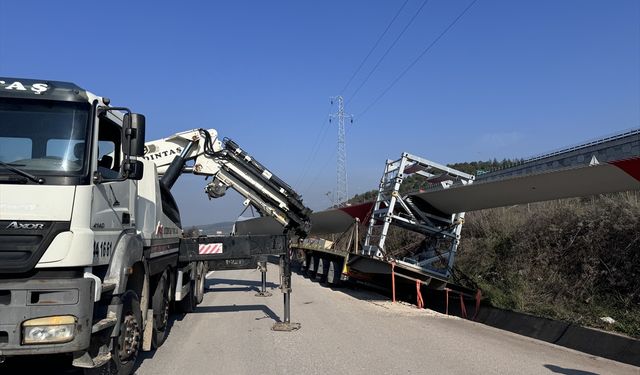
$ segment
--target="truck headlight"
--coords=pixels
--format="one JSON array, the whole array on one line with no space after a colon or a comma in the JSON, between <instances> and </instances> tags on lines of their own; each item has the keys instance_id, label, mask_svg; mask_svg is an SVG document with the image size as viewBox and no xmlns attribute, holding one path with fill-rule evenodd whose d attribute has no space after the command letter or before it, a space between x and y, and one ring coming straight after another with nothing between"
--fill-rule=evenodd
<instances>
[{"instance_id":1,"label":"truck headlight","mask_svg":"<svg viewBox=\"0 0 640 375\"><path fill-rule=\"evenodd\" d=\"M23 322L23 344L39 344L62 343L72 341L75 333L75 326L76 318L73 316L54 316L50 317L33 319Z\"/></svg>"}]
</instances>

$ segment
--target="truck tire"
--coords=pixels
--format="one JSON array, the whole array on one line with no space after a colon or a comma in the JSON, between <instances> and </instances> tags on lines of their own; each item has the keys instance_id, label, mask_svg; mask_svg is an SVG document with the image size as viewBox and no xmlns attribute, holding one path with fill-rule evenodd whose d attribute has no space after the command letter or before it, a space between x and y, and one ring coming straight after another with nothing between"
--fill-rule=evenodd
<instances>
[{"instance_id":1,"label":"truck tire","mask_svg":"<svg viewBox=\"0 0 640 375\"><path fill-rule=\"evenodd\" d=\"M318 278L320 283L326 283L330 265L330 259L323 257L321 258L320 258L318 270L317 275Z\"/></svg>"},{"instance_id":2,"label":"truck tire","mask_svg":"<svg viewBox=\"0 0 640 375\"><path fill-rule=\"evenodd\" d=\"M316 254L312 254L309 258L310 260L307 272L307 276L312 280L316 278L320 262L320 258Z\"/></svg>"},{"instance_id":3,"label":"truck tire","mask_svg":"<svg viewBox=\"0 0 640 375\"><path fill-rule=\"evenodd\" d=\"M204 262L198 262L196 266L196 275L195 290L196 304L202 303L204 296L205 290L206 276L207 270Z\"/></svg>"},{"instance_id":4,"label":"truck tire","mask_svg":"<svg viewBox=\"0 0 640 375\"><path fill-rule=\"evenodd\" d=\"M189 313L193 312L198 304L201 303L204 297L204 291L206 272L204 265L204 262L197 262L194 268L195 279L191 279L191 274L184 276L189 278L190 288L189 294L176 304L177 310L183 313Z\"/></svg>"},{"instance_id":5,"label":"truck tire","mask_svg":"<svg viewBox=\"0 0 640 375\"><path fill-rule=\"evenodd\" d=\"M123 308L120 323L120 331L118 336L112 339L111 359L101 367L90 369L85 369L85 375L128 375L132 374L140 348L142 339L142 315L140 309L139 297L134 291L128 290L121 297Z\"/></svg>"},{"instance_id":6,"label":"truck tire","mask_svg":"<svg viewBox=\"0 0 640 375\"><path fill-rule=\"evenodd\" d=\"M168 329L169 317L170 295L170 285L168 272L164 271L155 285L155 289L152 298L153 320L152 348L158 348L163 344L166 339Z\"/></svg>"},{"instance_id":7,"label":"truck tire","mask_svg":"<svg viewBox=\"0 0 640 375\"><path fill-rule=\"evenodd\" d=\"M327 282L331 287L339 286L341 282L341 278L343 265L343 260L330 260L330 264L327 277Z\"/></svg>"}]
</instances>

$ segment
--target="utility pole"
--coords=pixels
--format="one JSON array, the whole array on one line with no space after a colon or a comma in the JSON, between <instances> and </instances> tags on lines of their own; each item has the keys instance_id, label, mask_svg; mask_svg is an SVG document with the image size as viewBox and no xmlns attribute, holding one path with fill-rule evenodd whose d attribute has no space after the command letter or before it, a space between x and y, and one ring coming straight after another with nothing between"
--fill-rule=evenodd
<instances>
[{"instance_id":1,"label":"utility pole","mask_svg":"<svg viewBox=\"0 0 640 375\"><path fill-rule=\"evenodd\" d=\"M331 104L337 101L338 109L337 113L330 115L330 123L332 119L338 119L338 131L337 154L337 185L335 197L335 203L338 207L342 206L346 203L348 196L347 178L346 159L346 142L345 119L349 119L353 123L353 116L344 112L344 101L342 96L336 96L331 98Z\"/></svg>"}]
</instances>

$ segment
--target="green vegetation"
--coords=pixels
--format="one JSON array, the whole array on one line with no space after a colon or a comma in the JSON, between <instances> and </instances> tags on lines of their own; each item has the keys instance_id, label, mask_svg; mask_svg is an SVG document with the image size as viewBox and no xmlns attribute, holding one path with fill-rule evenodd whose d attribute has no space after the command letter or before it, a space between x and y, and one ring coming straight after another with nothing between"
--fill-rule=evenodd
<instances>
[{"instance_id":1,"label":"green vegetation","mask_svg":"<svg viewBox=\"0 0 640 375\"><path fill-rule=\"evenodd\" d=\"M494 306L604 329L614 330L640 338L640 214L639 191L577 199L569 199L467 213L456 265L482 288L485 295ZM609 325L599 318L610 316L617 322Z\"/></svg>"}]
</instances>

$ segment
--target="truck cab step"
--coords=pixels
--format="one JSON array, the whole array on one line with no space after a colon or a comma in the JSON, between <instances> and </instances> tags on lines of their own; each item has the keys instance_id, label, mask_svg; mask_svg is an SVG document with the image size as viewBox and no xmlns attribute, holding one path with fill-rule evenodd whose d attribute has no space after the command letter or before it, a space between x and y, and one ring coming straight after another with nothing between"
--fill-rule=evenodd
<instances>
[{"instance_id":1,"label":"truck cab step","mask_svg":"<svg viewBox=\"0 0 640 375\"><path fill-rule=\"evenodd\" d=\"M102 319L94 324L93 323L92 329L92 333L95 333L103 330L107 328L115 326L116 322L117 322L117 318L113 317L111 318L106 318Z\"/></svg>"},{"instance_id":2,"label":"truck cab step","mask_svg":"<svg viewBox=\"0 0 640 375\"><path fill-rule=\"evenodd\" d=\"M103 294L114 291L115 290L116 284L114 283L103 283L102 286L102 294Z\"/></svg>"}]
</instances>

